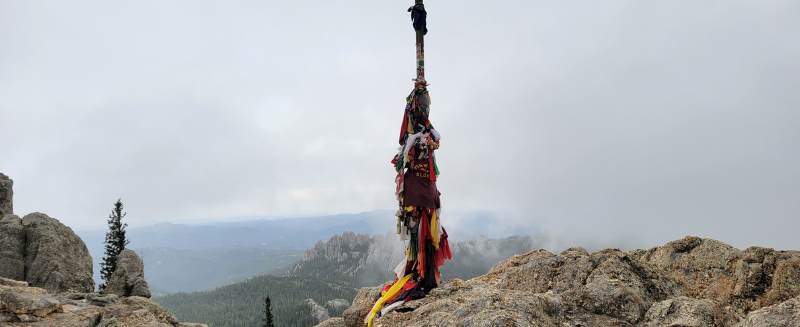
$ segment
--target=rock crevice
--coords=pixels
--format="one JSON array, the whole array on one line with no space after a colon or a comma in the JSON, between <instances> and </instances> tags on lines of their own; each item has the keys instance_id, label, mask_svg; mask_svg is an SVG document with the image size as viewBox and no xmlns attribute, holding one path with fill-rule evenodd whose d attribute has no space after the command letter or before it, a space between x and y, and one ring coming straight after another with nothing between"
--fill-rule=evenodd
<instances>
[{"instance_id":1,"label":"rock crevice","mask_svg":"<svg viewBox=\"0 0 800 327\"><path fill-rule=\"evenodd\" d=\"M53 294L61 292L93 292L94 288L92 259L84 242L68 227L42 213L31 213L21 219L17 216L12 214L6 215L0 219L0 277L26 281L34 286L43 288Z\"/></svg>"}]
</instances>

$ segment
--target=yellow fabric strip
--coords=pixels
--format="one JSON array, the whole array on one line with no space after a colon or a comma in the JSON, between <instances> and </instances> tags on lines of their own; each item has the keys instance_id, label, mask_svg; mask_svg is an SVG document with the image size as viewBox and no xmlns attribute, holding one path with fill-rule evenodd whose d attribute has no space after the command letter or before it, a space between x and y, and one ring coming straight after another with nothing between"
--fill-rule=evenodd
<instances>
[{"instance_id":1,"label":"yellow fabric strip","mask_svg":"<svg viewBox=\"0 0 800 327\"><path fill-rule=\"evenodd\" d=\"M430 226L430 232L432 236L432 242L434 246L434 248L438 250L439 248L439 236L437 232L438 231L437 224L438 223L436 214L436 210L434 209L431 217Z\"/></svg>"},{"instance_id":2,"label":"yellow fabric strip","mask_svg":"<svg viewBox=\"0 0 800 327\"><path fill-rule=\"evenodd\" d=\"M370 313L368 323L368 327L372 327L372 324L375 316L382 308L384 303L399 293L399 292L407 281L412 277L413 277L414 273L409 273L401 279L396 282L376 303L373 307Z\"/></svg>"}]
</instances>

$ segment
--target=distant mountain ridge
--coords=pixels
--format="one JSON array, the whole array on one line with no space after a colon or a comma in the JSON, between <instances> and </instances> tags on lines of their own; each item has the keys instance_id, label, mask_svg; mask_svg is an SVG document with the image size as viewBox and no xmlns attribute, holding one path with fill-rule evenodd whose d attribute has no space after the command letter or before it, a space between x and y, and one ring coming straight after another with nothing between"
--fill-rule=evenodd
<instances>
[{"instance_id":1,"label":"distant mountain ridge","mask_svg":"<svg viewBox=\"0 0 800 327\"><path fill-rule=\"evenodd\" d=\"M141 255L145 263L145 274L152 287L161 291L174 292L187 292L211 289L243 280L248 277L266 273L282 274L281 268L301 259L299 255L305 250L313 247L318 240L326 239L350 229L359 233L382 233L391 228L392 212L387 210L369 212L300 218L207 223L198 225L165 223L127 229L127 237L131 242L128 247ZM76 231L86 243L95 265L95 281L99 284L99 263L103 255L104 230Z\"/></svg>"},{"instance_id":2,"label":"distant mountain ridge","mask_svg":"<svg viewBox=\"0 0 800 327\"><path fill-rule=\"evenodd\" d=\"M317 242L313 248L305 251L302 260L292 265L285 275L290 276L347 279L358 286L376 285L395 278L393 270L405 257L405 245L395 233L389 232L384 235L369 236L364 234L356 234L352 232L332 236L328 242ZM445 262L445 265L441 268L442 278L457 278L468 279L485 274L495 265L508 257L540 248L547 242L547 238L540 235L533 236L513 236L502 238L490 238L483 236L471 240L450 242L454 258Z\"/></svg>"},{"instance_id":3,"label":"distant mountain ridge","mask_svg":"<svg viewBox=\"0 0 800 327\"><path fill-rule=\"evenodd\" d=\"M359 213L294 218L241 220L228 222L207 222L196 224L162 223L147 226L127 228L127 237L131 242L128 247L138 253L145 262L145 274L150 285L159 295L174 292L187 292L206 290L244 280L248 277L266 273L279 275L285 273L292 263L300 260L300 254L309 249L313 249L318 241L327 240L346 231L386 238L383 234L396 228L396 219L392 210L379 210ZM507 223L499 224L499 213L490 211L456 211L447 213L448 230L462 239L476 237L476 231L503 235L511 229ZM76 232L86 243L95 265L95 281L100 284L99 263L102 258L105 230L84 230ZM389 253L402 249L395 236L391 242L386 241L372 247L372 252ZM361 256L372 261L383 256ZM375 271L364 275L386 275ZM384 264L394 267L397 262ZM400 257L396 255L391 260L395 261ZM371 269L375 265L366 265Z\"/></svg>"},{"instance_id":4,"label":"distant mountain ridge","mask_svg":"<svg viewBox=\"0 0 800 327\"><path fill-rule=\"evenodd\" d=\"M380 210L353 214L343 214L313 217L278 219L257 219L242 221L193 224L162 223L140 227L127 228L127 238L131 241L129 248L161 247L177 249L193 249L197 250L233 246L247 246L277 249L307 249L312 247L316 241L347 231L369 234L384 233L393 227L394 213L388 210ZM86 230L77 232L88 244L102 244L106 230Z\"/></svg>"}]
</instances>

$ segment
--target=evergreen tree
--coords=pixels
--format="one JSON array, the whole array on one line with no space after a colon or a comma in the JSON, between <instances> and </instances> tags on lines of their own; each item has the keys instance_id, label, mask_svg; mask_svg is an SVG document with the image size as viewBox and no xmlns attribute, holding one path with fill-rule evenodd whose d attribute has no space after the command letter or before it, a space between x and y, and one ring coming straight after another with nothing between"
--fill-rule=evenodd
<instances>
[{"instance_id":1,"label":"evergreen tree","mask_svg":"<svg viewBox=\"0 0 800 327\"><path fill-rule=\"evenodd\" d=\"M109 216L108 222L109 230L106 234L104 244L105 248L105 252L101 266L101 277L104 282L99 287L100 291L104 290L111 276L116 269L117 258L121 252L129 242L125 236L127 224L122 224L121 219L127 214L122 212L123 206L120 198L114 205L114 208Z\"/></svg>"},{"instance_id":2,"label":"evergreen tree","mask_svg":"<svg viewBox=\"0 0 800 327\"><path fill-rule=\"evenodd\" d=\"M271 301L269 296L267 296L265 300L265 304L264 313L265 315L263 327L275 327L273 320L273 316L271 312Z\"/></svg>"}]
</instances>

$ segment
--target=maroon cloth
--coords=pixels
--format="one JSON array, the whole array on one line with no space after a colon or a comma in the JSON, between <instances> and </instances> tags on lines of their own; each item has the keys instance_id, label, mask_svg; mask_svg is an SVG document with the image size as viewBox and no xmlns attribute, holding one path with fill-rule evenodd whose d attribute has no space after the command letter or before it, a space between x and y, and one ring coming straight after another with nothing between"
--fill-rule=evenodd
<instances>
[{"instance_id":1,"label":"maroon cloth","mask_svg":"<svg viewBox=\"0 0 800 327\"><path fill-rule=\"evenodd\" d=\"M414 161L411 169L404 174L403 206L417 206L431 208L440 208L440 199L438 190L436 186L436 182L430 180L430 169L427 160Z\"/></svg>"}]
</instances>

